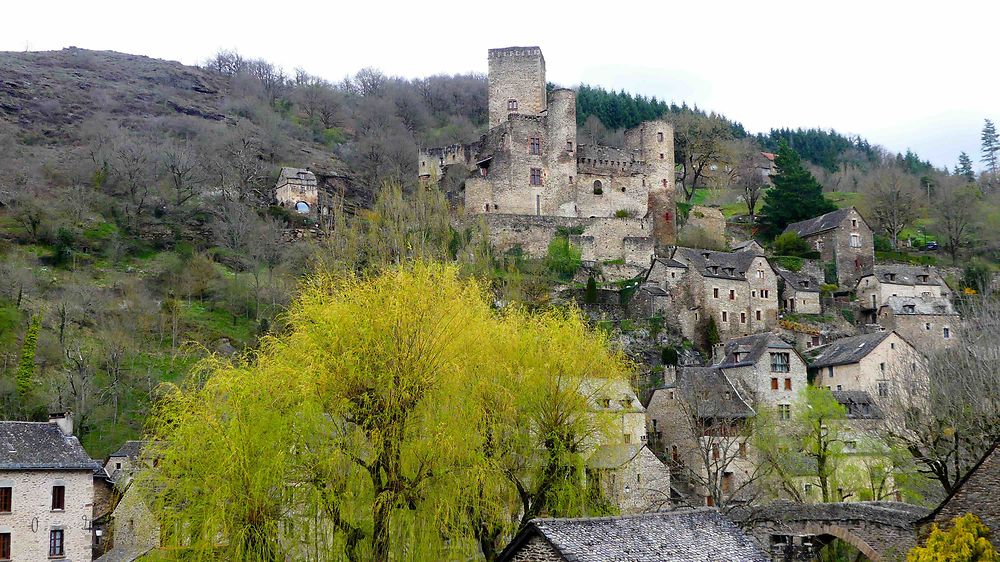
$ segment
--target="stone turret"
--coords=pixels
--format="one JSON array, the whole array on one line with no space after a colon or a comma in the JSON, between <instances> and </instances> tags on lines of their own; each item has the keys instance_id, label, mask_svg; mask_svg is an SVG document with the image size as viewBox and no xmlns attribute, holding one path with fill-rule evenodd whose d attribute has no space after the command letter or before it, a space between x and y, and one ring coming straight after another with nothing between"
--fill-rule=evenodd
<instances>
[{"instance_id":1,"label":"stone turret","mask_svg":"<svg viewBox=\"0 0 1000 562\"><path fill-rule=\"evenodd\" d=\"M674 131L670 124L662 120L642 122L638 127L628 130L625 135L626 146L630 149L639 151L648 168L645 181L648 187L648 217L652 219L654 244L657 255L668 255L668 248L676 243L675 173L674 154Z\"/></svg>"},{"instance_id":2,"label":"stone turret","mask_svg":"<svg viewBox=\"0 0 1000 562\"><path fill-rule=\"evenodd\" d=\"M493 128L501 124L510 114L537 115L543 112L547 107L545 64L540 47L508 47L489 50L489 127Z\"/></svg>"}]
</instances>

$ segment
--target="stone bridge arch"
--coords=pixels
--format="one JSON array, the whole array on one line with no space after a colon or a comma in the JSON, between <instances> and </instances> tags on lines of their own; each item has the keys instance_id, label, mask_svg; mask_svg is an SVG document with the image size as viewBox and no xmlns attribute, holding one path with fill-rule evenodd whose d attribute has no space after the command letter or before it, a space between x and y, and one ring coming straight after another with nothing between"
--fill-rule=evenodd
<instances>
[{"instance_id":1,"label":"stone bridge arch","mask_svg":"<svg viewBox=\"0 0 1000 562\"><path fill-rule=\"evenodd\" d=\"M896 555L903 554L916 543L917 521L930 512L925 508L897 502L855 502L816 504L803 504L781 501L762 506L735 510L730 516L756 538L775 561L793 562L813 560L820 549L835 538L841 539L861 551L869 560L880 562Z\"/></svg>"}]
</instances>

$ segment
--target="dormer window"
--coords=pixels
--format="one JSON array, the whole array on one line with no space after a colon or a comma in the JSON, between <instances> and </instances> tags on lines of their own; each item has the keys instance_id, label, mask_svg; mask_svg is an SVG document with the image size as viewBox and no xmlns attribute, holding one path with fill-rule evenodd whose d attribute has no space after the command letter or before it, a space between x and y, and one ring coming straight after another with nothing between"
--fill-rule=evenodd
<instances>
[{"instance_id":1,"label":"dormer window","mask_svg":"<svg viewBox=\"0 0 1000 562\"><path fill-rule=\"evenodd\" d=\"M894 281L896 277L896 274L894 273L887 273L886 275L886 279L890 281Z\"/></svg>"},{"instance_id":2,"label":"dormer window","mask_svg":"<svg viewBox=\"0 0 1000 562\"><path fill-rule=\"evenodd\" d=\"M918 275L918 281L923 282L927 282L928 280L928 275Z\"/></svg>"},{"instance_id":3,"label":"dormer window","mask_svg":"<svg viewBox=\"0 0 1000 562\"><path fill-rule=\"evenodd\" d=\"M609 408L610 406L610 399L606 398L600 399L600 403L603 408Z\"/></svg>"},{"instance_id":4,"label":"dormer window","mask_svg":"<svg viewBox=\"0 0 1000 562\"><path fill-rule=\"evenodd\" d=\"M808 280L803 280L801 281L800 282L800 286L804 288L808 288L809 284Z\"/></svg>"},{"instance_id":5,"label":"dormer window","mask_svg":"<svg viewBox=\"0 0 1000 562\"><path fill-rule=\"evenodd\" d=\"M904 312L909 313L914 313L915 311L915 305L904 305Z\"/></svg>"},{"instance_id":6,"label":"dormer window","mask_svg":"<svg viewBox=\"0 0 1000 562\"><path fill-rule=\"evenodd\" d=\"M631 408L631 400L625 399L624 399L620 401L620 405L624 408L628 409Z\"/></svg>"}]
</instances>

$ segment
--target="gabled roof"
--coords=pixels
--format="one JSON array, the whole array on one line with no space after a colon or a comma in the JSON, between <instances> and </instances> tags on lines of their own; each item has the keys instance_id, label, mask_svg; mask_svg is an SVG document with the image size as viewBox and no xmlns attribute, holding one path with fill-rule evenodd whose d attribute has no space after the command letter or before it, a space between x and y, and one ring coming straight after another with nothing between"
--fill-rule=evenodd
<instances>
[{"instance_id":1,"label":"gabled roof","mask_svg":"<svg viewBox=\"0 0 1000 562\"><path fill-rule=\"evenodd\" d=\"M848 419L881 419L884 417L882 411L876 402L867 391L849 390L836 390L831 392L836 400L847 409L847 415Z\"/></svg>"},{"instance_id":2,"label":"gabled roof","mask_svg":"<svg viewBox=\"0 0 1000 562\"><path fill-rule=\"evenodd\" d=\"M690 263L690 268L705 277L738 280L746 280L746 274L753 262L758 256L749 252L722 252L693 248L678 247L677 252Z\"/></svg>"},{"instance_id":3,"label":"gabled roof","mask_svg":"<svg viewBox=\"0 0 1000 562\"><path fill-rule=\"evenodd\" d=\"M810 367L817 368L854 363L859 361L866 356L894 332L884 331L839 339L820 347L814 348L810 355L813 359Z\"/></svg>"},{"instance_id":4,"label":"gabled roof","mask_svg":"<svg viewBox=\"0 0 1000 562\"><path fill-rule=\"evenodd\" d=\"M604 410L642 412L644 408L628 381L615 379L614 380L597 378L584 378L578 382L576 388L588 401L592 408ZM605 399L609 402L607 408L602 404Z\"/></svg>"},{"instance_id":5,"label":"gabled roof","mask_svg":"<svg viewBox=\"0 0 1000 562\"><path fill-rule=\"evenodd\" d=\"M945 297L934 298L908 297L892 296L887 298L883 307L892 310L895 315L947 315L958 316L950 299Z\"/></svg>"},{"instance_id":6,"label":"gabled roof","mask_svg":"<svg viewBox=\"0 0 1000 562\"><path fill-rule=\"evenodd\" d=\"M694 413L700 418L713 418L742 419L752 417L756 413L750 404L745 400L736 384L717 366L709 367L686 367L679 369L675 381L653 392L675 389L682 395L677 398L694 401Z\"/></svg>"},{"instance_id":7,"label":"gabled roof","mask_svg":"<svg viewBox=\"0 0 1000 562\"><path fill-rule=\"evenodd\" d=\"M732 246L732 251L737 252L743 251L756 248L763 248L755 239L751 239L736 244Z\"/></svg>"},{"instance_id":8,"label":"gabled roof","mask_svg":"<svg viewBox=\"0 0 1000 562\"><path fill-rule=\"evenodd\" d=\"M938 286L942 284L937 270L928 266L916 266L897 264L874 265L873 272L863 277L874 276L879 282L890 284L912 286L924 285L929 286Z\"/></svg>"},{"instance_id":9,"label":"gabled roof","mask_svg":"<svg viewBox=\"0 0 1000 562\"><path fill-rule=\"evenodd\" d=\"M852 207L848 208L840 209L817 217L789 224L783 232L795 232L801 237L805 237L836 228L840 225L843 221L852 211L857 211Z\"/></svg>"},{"instance_id":10,"label":"gabled roof","mask_svg":"<svg viewBox=\"0 0 1000 562\"><path fill-rule=\"evenodd\" d=\"M90 458L75 436L66 436L56 424L45 422L31 422L1 421L0 426L0 470L85 470L93 472L101 465Z\"/></svg>"},{"instance_id":11,"label":"gabled roof","mask_svg":"<svg viewBox=\"0 0 1000 562\"><path fill-rule=\"evenodd\" d=\"M716 366L727 368L754 365L767 349L795 350L793 346L773 334L767 333L761 333L729 340L725 343L723 360ZM738 352L740 359L735 358Z\"/></svg>"},{"instance_id":12,"label":"gabled roof","mask_svg":"<svg viewBox=\"0 0 1000 562\"><path fill-rule=\"evenodd\" d=\"M533 519L499 555L498 562L510 562L531 538L540 537L566 560L577 562L768 562L770 558L753 539L746 535L731 521L712 508L640 514L635 516L567 519Z\"/></svg>"},{"instance_id":13,"label":"gabled roof","mask_svg":"<svg viewBox=\"0 0 1000 562\"><path fill-rule=\"evenodd\" d=\"M129 440L124 442L120 448L109 456L112 457L122 457L132 459L138 459L141 454L142 450L146 445L148 441L134 440Z\"/></svg>"},{"instance_id":14,"label":"gabled roof","mask_svg":"<svg viewBox=\"0 0 1000 562\"><path fill-rule=\"evenodd\" d=\"M775 268L778 273L785 282L787 286L792 288L798 292L811 292L820 293L820 285L817 279L805 273L799 272L793 272L785 269Z\"/></svg>"}]
</instances>

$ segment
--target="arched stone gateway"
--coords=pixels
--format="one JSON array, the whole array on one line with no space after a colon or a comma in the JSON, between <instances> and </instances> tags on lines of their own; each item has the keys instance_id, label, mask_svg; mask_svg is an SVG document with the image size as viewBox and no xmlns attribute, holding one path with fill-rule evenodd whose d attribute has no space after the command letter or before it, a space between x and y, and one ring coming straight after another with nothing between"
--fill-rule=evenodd
<instances>
[{"instance_id":1,"label":"arched stone gateway","mask_svg":"<svg viewBox=\"0 0 1000 562\"><path fill-rule=\"evenodd\" d=\"M897 502L866 502L811 504L799 504L783 501L757 507L737 509L730 513L730 517L756 538L775 561L806 561L814 559L821 548L837 538L855 547L870 560L879 562L901 556L915 544L918 521L929 513L928 509Z\"/></svg>"}]
</instances>

